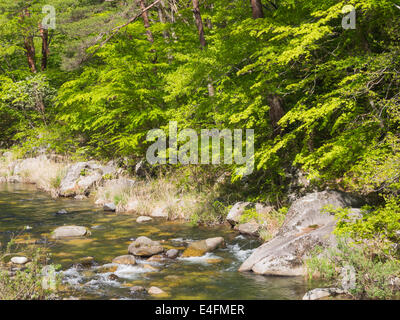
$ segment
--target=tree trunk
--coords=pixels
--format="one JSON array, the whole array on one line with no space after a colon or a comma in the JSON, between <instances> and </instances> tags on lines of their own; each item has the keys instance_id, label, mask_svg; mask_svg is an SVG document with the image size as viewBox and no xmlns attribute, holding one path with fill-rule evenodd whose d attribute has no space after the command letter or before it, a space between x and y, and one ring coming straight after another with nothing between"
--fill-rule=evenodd
<instances>
[{"instance_id":1,"label":"tree trunk","mask_svg":"<svg viewBox=\"0 0 400 320\"><path fill-rule=\"evenodd\" d=\"M26 30L27 35L24 36L24 44L25 52L27 59L28 65L32 73L36 73L37 71L35 63L35 49L34 44L33 37L34 36L29 34L30 30ZM25 17L29 17L30 13L28 9L24 9L21 14L20 17L23 21Z\"/></svg>"},{"instance_id":2,"label":"tree trunk","mask_svg":"<svg viewBox=\"0 0 400 320\"><path fill-rule=\"evenodd\" d=\"M270 107L269 114L271 124L273 129L274 135L275 136L281 132L281 128L278 124L279 120L284 116L283 101L281 97L277 95L273 95L268 98L268 103Z\"/></svg>"},{"instance_id":3,"label":"tree trunk","mask_svg":"<svg viewBox=\"0 0 400 320\"><path fill-rule=\"evenodd\" d=\"M252 11L252 15L253 19L264 18L263 8L262 7L261 0L251 0Z\"/></svg>"},{"instance_id":4,"label":"tree trunk","mask_svg":"<svg viewBox=\"0 0 400 320\"><path fill-rule=\"evenodd\" d=\"M47 67L48 62L49 50L48 31L48 29L42 28L44 27L40 24L39 23L40 36L41 34L42 42L42 54L41 67L41 71L45 71Z\"/></svg>"},{"instance_id":5,"label":"tree trunk","mask_svg":"<svg viewBox=\"0 0 400 320\"><path fill-rule=\"evenodd\" d=\"M37 71L35 63L35 49L33 40L33 36L26 36L24 39L24 46L25 48L28 65L32 73L36 73Z\"/></svg>"},{"instance_id":6,"label":"tree trunk","mask_svg":"<svg viewBox=\"0 0 400 320\"><path fill-rule=\"evenodd\" d=\"M165 25L166 21L164 13L164 4L163 0L162 0L157 7L158 11L159 22ZM163 31L163 36L166 41L167 42L169 38L169 34L168 31L164 30Z\"/></svg>"},{"instance_id":7,"label":"tree trunk","mask_svg":"<svg viewBox=\"0 0 400 320\"><path fill-rule=\"evenodd\" d=\"M143 12L142 15L143 20L146 31L147 37L149 41L149 42L153 43L154 41L153 35L150 29L150 25L148 16L147 11L144 11L146 7L144 0L139 0L140 7Z\"/></svg>"},{"instance_id":8,"label":"tree trunk","mask_svg":"<svg viewBox=\"0 0 400 320\"><path fill-rule=\"evenodd\" d=\"M195 19L196 24L198 31L200 43L202 49L205 48L206 44L206 41L204 35L204 28L202 19L199 7L199 0L192 0L193 6L193 11Z\"/></svg>"}]
</instances>

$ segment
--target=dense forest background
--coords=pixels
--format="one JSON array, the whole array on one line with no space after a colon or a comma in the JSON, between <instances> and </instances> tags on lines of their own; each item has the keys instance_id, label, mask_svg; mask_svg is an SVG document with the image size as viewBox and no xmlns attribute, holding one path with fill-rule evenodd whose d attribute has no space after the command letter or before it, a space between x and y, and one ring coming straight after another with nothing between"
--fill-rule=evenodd
<instances>
[{"instance_id":1,"label":"dense forest background","mask_svg":"<svg viewBox=\"0 0 400 320\"><path fill-rule=\"evenodd\" d=\"M400 148L399 126L400 8L391 0L342 1L330 0L297 1L293 0L182 1L178 0L106 0L0 0L0 148L17 148L23 153L31 153L43 146L54 152L78 157L104 159L122 158L128 163L136 163L143 158L149 144L145 140L148 129L168 127L168 121L177 121L180 129L231 128L251 128L255 130L255 173L241 180L235 165L223 166L223 170L232 172L232 179L252 185L251 194L261 194L271 201L281 201L294 177L308 177L311 186L320 188L331 187L373 196L375 203L396 202L399 190ZM356 9L356 29L344 29L342 7L352 4ZM41 24L47 13L41 11L45 5L55 6L56 27L47 29Z\"/></svg>"}]
</instances>

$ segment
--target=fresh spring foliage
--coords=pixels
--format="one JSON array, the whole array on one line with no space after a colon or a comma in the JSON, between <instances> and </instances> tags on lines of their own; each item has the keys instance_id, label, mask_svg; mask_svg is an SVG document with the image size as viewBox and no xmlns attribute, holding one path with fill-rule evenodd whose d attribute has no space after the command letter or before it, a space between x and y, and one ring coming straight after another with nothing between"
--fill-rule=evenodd
<instances>
[{"instance_id":1,"label":"fresh spring foliage","mask_svg":"<svg viewBox=\"0 0 400 320\"><path fill-rule=\"evenodd\" d=\"M143 158L148 145L145 140L147 131L154 128L166 128L169 120L177 121L179 128L255 129L256 171L241 181L234 173L237 165L221 165L221 170L231 173L231 179L243 197L261 198L279 204L283 203L296 175L303 172L310 181L310 187L332 187L374 196L374 206L354 230L363 237L378 229L387 237L397 220L400 170L399 152L400 146L399 125L400 11L392 0L317 0L303 1L283 0L263 1L260 11L253 15L250 1L202 0L194 19L193 8L195 2L176 0L161 0L144 14L139 8L153 4L150 0L37 0L19 1L0 0L0 148L17 147L27 155L42 147L79 158L123 159L130 165ZM56 29L45 30L41 27L43 5L53 5L56 10ZM357 14L356 29L343 29L342 23L344 5L354 5Z\"/></svg>"}]
</instances>

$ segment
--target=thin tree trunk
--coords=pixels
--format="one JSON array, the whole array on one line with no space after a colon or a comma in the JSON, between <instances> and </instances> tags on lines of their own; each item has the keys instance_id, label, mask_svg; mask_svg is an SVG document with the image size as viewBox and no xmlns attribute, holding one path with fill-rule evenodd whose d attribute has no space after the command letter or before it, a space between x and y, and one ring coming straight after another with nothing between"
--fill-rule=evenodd
<instances>
[{"instance_id":1,"label":"thin tree trunk","mask_svg":"<svg viewBox=\"0 0 400 320\"><path fill-rule=\"evenodd\" d=\"M35 50L33 38L33 35L29 35L29 30L26 30L27 34L24 38L24 46L27 59L28 65L32 73L36 73L37 71L35 63ZM30 13L28 9L24 9L21 15L20 16L23 21L25 17L29 17Z\"/></svg>"},{"instance_id":2,"label":"thin tree trunk","mask_svg":"<svg viewBox=\"0 0 400 320\"><path fill-rule=\"evenodd\" d=\"M24 39L24 46L25 48L28 65L32 73L36 73L37 71L35 63L35 49L33 40L33 36L26 36Z\"/></svg>"},{"instance_id":3,"label":"thin tree trunk","mask_svg":"<svg viewBox=\"0 0 400 320\"><path fill-rule=\"evenodd\" d=\"M164 13L164 1L162 0L161 1L157 7L158 11L159 22L165 25L166 21ZM168 31L164 30L163 31L163 36L166 41L167 42L169 38L170 35L169 35Z\"/></svg>"},{"instance_id":4,"label":"thin tree trunk","mask_svg":"<svg viewBox=\"0 0 400 320\"><path fill-rule=\"evenodd\" d=\"M192 0L193 6L193 11L195 19L196 24L198 31L200 43L202 49L205 48L206 44L206 41L204 35L204 28L202 19L199 7L199 1L197 0Z\"/></svg>"},{"instance_id":5,"label":"thin tree trunk","mask_svg":"<svg viewBox=\"0 0 400 320\"><path fill-rule=\"evenodd\" d=\"M261 0L251 0L252 11L252 15L253 19L264 18L263 8L261 2Z\"/></svg>"},{"instance_id":6,"label":"thin tree trunk","mask_svg":"<svg viewBox=\"0 0 400 320\"><path fill-rule=\"evenodd\" d=\"M146 10L145 12L146 6L143 0L139 0L140 7L143 12L142 15L144 25L146 29L147 39L148 37L149 42L153 43L154 41L153 35L150 29L149 30L150 26L148 15Z\"/></svg>"},{"instance_id":7,"label":"thin tree trunk","mask_svg":"<svg viewBox=\"0 0 400 320\"><path fill-rule=\"evenodd\" d=\"M268 97L268 103L270 108L269 113L270 120L272 127L274 131L274 136L281 133L281 128L278 124L279 120L284 116L283 101L281 97L277 95L275 95Z\"/></svg>"},{"instance_id":8,"label":"thin tree trunk","mask_svg":"<svg viewBox=\"0 0 400 320\"><path fill-rule=\"evenodd\" d=\"M42 54L41 67L41 71L45 71L47 67L48 61L49 51L49 47L48 30L46 29L40 24L39 27L40 33L42 40Z\"/></svg>"}]
</instances>

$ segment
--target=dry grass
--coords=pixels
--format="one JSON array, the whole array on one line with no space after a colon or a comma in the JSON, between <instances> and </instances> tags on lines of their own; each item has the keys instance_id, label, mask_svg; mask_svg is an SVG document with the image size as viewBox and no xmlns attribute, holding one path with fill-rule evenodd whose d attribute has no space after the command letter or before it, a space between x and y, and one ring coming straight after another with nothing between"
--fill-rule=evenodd
<instances>
[{"instance_id":1,"label":"dry grass","mask_svg":"<svg viewBox=\"0 0 400 320\"><path fill-rule=\"evenodd\" d=\"M13 179L14 176L19 182L36 184L38 188L47 191L54 195L56 194L62 179L66 172L67 164L63 163L57 163L44 157L31 158L15 161L12 155L7 155L6 157L2 157L0 163L0 176L4 179Z\"/></svg>"},{"instance_id":2,"label":"dry grass","mask_svg":"<svg viewBox=\"0 0 400 320\"><path fill-rule=\"evenodd\" d=\"M170 220L180 219L192 221L194 216L199 215L206 211L210 212L214 209L209 204L211 200L210 196L205 193L198 192L180 187L178 181L172 176L163 176L156 179L141 180L129 183L127 179L112 180L108 181L96 191L96 203L101 204L108 202L113 202L117 207L117 211L124 212L134 212L143 215L152 215L155 211L167 213Z\"/></svg>"}]
</instances>

